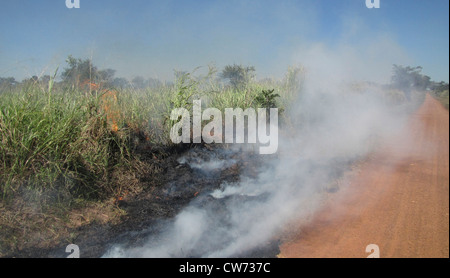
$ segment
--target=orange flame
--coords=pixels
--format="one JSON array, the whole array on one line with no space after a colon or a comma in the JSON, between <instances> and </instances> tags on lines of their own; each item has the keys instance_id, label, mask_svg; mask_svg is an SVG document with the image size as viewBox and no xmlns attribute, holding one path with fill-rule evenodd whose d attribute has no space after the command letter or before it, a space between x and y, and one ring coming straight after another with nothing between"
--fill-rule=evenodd
<instances>
[{"instance_id":1,"label":"orange flame","mask_svg":"<svg viewBox=\"0 0 450 278\"><path fill-rule=\"evenodd\" d=\"M114 90L102 89L101 92L103 93L100 98L102 103L102 107L106 114L108 124L112 132L117 132L119 129L118 122L120 115L118 108L117 101L117 92ZM89 86L89 90L99 90L101 86L98 84L94 83L89 80L87 80L81 84L84 86Z\"/></svg>"},{"instance_id":2,"label":"orange flame","mask_svg":"<svg viewBox=\"0 0 450 278\"><path fill-rule=\"evenodd\" d=\"M85 86L89 86L89 89L92 90L98 90L100 87L100 85L92 82L89 80L84 81L81 85L84 87Z\"/></svg>"},{"instance_id":3,"label":"orange flame","mask_svg":"<svg viewBox=\"0 0 450 278\"><path fill-rule=\"evenodd\" d=\"M109 124L111 129L113 132L117 132L119 128L118 127L118 120L120 116L117 106L117 92L112 90L105 90L104 94L101 96L102 104L103 102L103 107L106 113L107 119L108 124Z\"/></svg>"}]
</instances>

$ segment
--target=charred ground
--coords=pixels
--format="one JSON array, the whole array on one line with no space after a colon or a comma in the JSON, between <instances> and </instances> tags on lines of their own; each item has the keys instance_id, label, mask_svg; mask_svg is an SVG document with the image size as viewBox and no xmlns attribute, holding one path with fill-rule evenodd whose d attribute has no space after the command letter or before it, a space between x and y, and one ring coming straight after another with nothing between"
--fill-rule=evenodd
<instances>
[{"instance_id":1,"label":"charred ground","mask_svg":"<svg viewBox=\"0 0 450 278\"><path fill-rule=\"evenodd\" d=\"M159 173L140 177L141 186L144 188L140 194L120 197L115 199L115 205L126 212L117 224L102 224L94 222L75 229L71 232L77 235L71 241L80 247L82 257L100 257L110 245L119 242L126 242L130 245L137 245L150 235L159 233L173 218L181 209L191 202L196 202L201 206L209 205L212 197L208 197L206 193L218 188L222 182L234 182L238 181L242 173L256 173L258 166L263 162L256 155L252 155L228 151L222 147L199 144L186 145L182 144L168 148L158 148L147 146L140 146L138 151L143 162L151 164L160 168ZM68 243L68 239L55 243L47 248L33 247L5 252L5 257L66 257L65 248ZM234 163L225 168L204 170L192 168L187 163L180 163L180 158L187 154L191 160L200 159L209 159L213 157L220 159L233 159ZM271 248L277 250L256 252L255 256L275 256L278 251L278 245L274 244ZM220 211L220 203L215 201L215 205ZM190 254L194 256L199 254Z\"/></svg>"},{"instance_id":2,"label":"charred ground","mask_svg":"<svg viewBox=\"0 0 450 278\"><path fill-rule=\"evenodd\" d=\"M189 205L210 211L214 211L217 221L226 222L228 217L226 208L232 202L259 202L268 197L267 193L255 196L234 195L219 199L209 195L212 191L220 188L222 183L238 183L242 177L255 178L260 172L265 170L269 161L275 159L276 155L264 156L252 152L235 150L226 145L184 144L162 148L141 144L137 150L143 163L151 164L159 169L158 173L153 172L138 178L143 189L139 194L131 194L118 197L114 200L114 206L124 212L118 221L101 223L97 221L93 221L70 230L71 238L60 238L56 241L50 242L44 247L36 245L5 252L3 257L48 257L61 258L69 255L65 251L66 246L71 243L79 245L81 257L101 257L108 249L117 244L128 247L134 247L141 246L150 240L157 242L164 239L167 226L173 223L177 214ZM280 239L273 238L253 249L234 254L233 257L256 257L271 258L279 254ZM321 169L327 169L326 173L330 173L329 167L333 167L332 176L327 177L331 181L337 179L345 172L353 161L335 161L334 165L311 164L308 160L308 165L312 165L310 171L311 175L321 175ZM179 257L201 257L203 248L199 246L198 251L187 251L181 250L172 256ZM209 167L196 167L197 162L209 162L220 163ZM332 193L340 190L336 185L322 189Z\"/></svg>"}]
</instances>

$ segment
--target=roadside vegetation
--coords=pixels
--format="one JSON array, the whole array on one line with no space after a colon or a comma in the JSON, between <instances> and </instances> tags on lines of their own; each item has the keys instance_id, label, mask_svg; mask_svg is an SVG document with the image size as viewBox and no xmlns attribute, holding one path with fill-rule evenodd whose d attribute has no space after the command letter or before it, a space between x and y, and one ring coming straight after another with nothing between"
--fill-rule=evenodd
<instances>
[{"instance_id":1,"label":"roadside vegetation","mask_svg":"<svg viewBox=\"0 0 450 278\"><path fill-rule=\"evenodd\" d=\"M158 162L171 154L172 143L169 134L173 123L170 119L171 109L183 107L190 110L194 99L201 99L205 107L245 109L251 107L279 108L281 121L288 127L290 122L287 111L291 109L302 89L305 73L302 67L290 67L283 78L257 80L255 67L239 65L228 65L221 71L210 65L205 73L198 75L199 68L189 72L175 72L174 82L164 82L150 78L135 77L131 81L115 76L115 71L111 69L98 70L90 60L76 59L69 55L66 68L59 73L57 69L52 76L37 76L18 82L13 77L0 79L0 257L8 252L29 246L43 247L47 244L76 236L73 231L77 227L93 223L116 222L127 212L118 205L123 196L137 194L149 186L157 186L161 172ZM400 105L411 100L411 96L424 94L413 93L425 89L431 80L420 74L419 68L394 66L393 83L387 86L364 84L353 84L353 91L362 91L368 87L377 87L388 105ZM445 91L437 88L434 92L448 104L448 83Z\"/></svg>"},{"instance_id":2,"label":"roadside vegetation","mask_svg":"<svg viewBox=\"0 0 450 278\"><path fill-rule=\"evenodd\" d=\"M449 84L444 82L440 82L438 83L434 83L431 87L431 95L441 102L441 103L448 111L449 107Z\"/></svg>"}]
</instances>

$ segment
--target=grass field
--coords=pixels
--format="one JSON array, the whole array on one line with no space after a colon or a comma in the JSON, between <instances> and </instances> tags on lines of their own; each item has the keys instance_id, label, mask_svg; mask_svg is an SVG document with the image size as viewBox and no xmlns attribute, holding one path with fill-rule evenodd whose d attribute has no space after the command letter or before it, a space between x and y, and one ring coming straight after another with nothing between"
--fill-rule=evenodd
<instances>
[{"instance_id":1,"label":"grass field","mask_svg":"<svg viewBox=\"0 0 450 278\"><path fill-rule=\"evenodd\" d=\"M160 145L171 145L169 134L172 122L168 119L172 109L180 107L191 108L193 99L201 99L206 106L221 109L230 108L264 107L264 101L257 97L262 91L272 89L280 96L276 103L282 108L292 101L294 88L287 88L283 81L262 83L252 82L238 90L215 82L210 74L201 78L195 78L188 74L183 74L173 85L163 85L155 88L137 89L129 88L120 90L83 87L75 89L52 85L45 87L33 83L0 94L0 139L2 143L0 147L1 162L0 169L0 191L4 199L20 191L21 187L44 188L58 187L59 191L66 191L85 198L110 196L118 191L108 179L108 173L117 168L132 170L135 157L132 149L143 140Z\"/></svg>"},{"instance_id":2,"label":"grass field","mask_svg":"<svg viewBox=\"0 0 450 278\"><path fill-rule=\"evenodd\" d=\"M28 83L0 92L0 216L0 257L4 250L15 250L34 244L44 248L49 242L72 238L75 227L97 222L101 223L118 221L126 212L117 206L117 201L126 194L139 194L148 184L157 185L159 180L142 183L141 176L150 177L158 174L157 160L169 154L172 143L169 136L173 122L169 119L172 109L182 107L192 110L192 100L201 99L204 107L215 107L222 111L226 108L240 108L277 106L281 112L280 119L284 129L293 128L289 112L301 94L305 76L302 68L290 68L283 79L277 80L250 81L238 87L220 83L215 72L211 71L204 76L196 76L192 73L185 73L179 76L174 83L139 89L130 88L119 89L97 86L70 86L50 80L49 84ZM387 105L399 105L407 101L401 91L385 90L375 90ZM351 85L350 93L363 93L366 85ZM158 150L150 155L142 151L142 145Z\"/></svg>"}]
</instances>

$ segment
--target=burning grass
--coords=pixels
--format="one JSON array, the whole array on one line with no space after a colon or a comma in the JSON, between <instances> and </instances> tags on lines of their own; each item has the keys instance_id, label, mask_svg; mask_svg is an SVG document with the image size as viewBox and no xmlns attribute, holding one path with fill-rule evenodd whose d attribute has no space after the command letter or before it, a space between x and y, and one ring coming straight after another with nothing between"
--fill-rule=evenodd
<instances>
[{"instance_id":1,"label":"burning grass","mask_svg":"<svg viewBox=\"0 0 450 278\"><path fill-rule=\"evenodd\" d=\"M110 214L125 199L138 194L149 184L156 185L157 181L142 181L143 177L156 177L161 171L161 159L171 153L172 144L169 138L170 124L167 120L173 107L184 106L194 98L209 96L212 101L217 97L222 105L235 105L237 100L243 108L251 103L250 91L256 92L259 84L249 85L245 92L236 92L224 87L184 74L173 86L163 85L157 88L116 90L88 82L77 89L65 87L51 80L47 89L35 84L30 84L0 94L0 185L2 218L0 222L2 237L0 252L27 246L26 242L36 242L35 237L44 238L41 244L57 241L73 227L73 214L76 207L96 207L99 214ZM96 206L96 201L104 204L107 208ZM59 227L57 232L47 227ZM214 91L222 89L223 95Z\"/></svg>"},{"instance_id":2,"label":"burning grass","mask_svg":"<svg viewBox=\"0 0 450 278\"><path fill-rule=\"evenodd\" d=\"M191 146L174 146L169 137L172 122L168 119L172 109L181 107L190 110L193 100L200 99L208 107L215 107L222 111L226 108L255 108L262 105L276 106L287 113L280 116L284 134L289 134L294 122L301 123L306 117L299 120L287 117L289 111L296 108L291 106L299 95L302 70L290 69L284 80L250 81L239 89L216 82L217 78L212 70L204 77L195 77L191 74L182 74L173 85L164 84L155 88L114 90L90 82L77 89L64 87L64 84L50 84L46 89L34 84L0 94L0 192L2 196L0 203L0 256L28 248L47 248L56 244L67 243L78 236L77 228L97 223L103 225L121 222L126 215L135 213L143 208L123 208L128 201L150 194L154 188L168 182L166 178L168 171L182 172L189 176L191 170L167 169L168 165L183 167L183 163L175 163L171 157L181 149L187 149ZM211 160L209 172L231 166L226 173L233 182L239 174L238 167L221 161ZM200 197L203 184L174 194L175 201ZM154 197L142 201L150 208L167 201ZM220 176L204 182L218 185L225 177ZM165 210L151 212L157 215L166 215ZM393 98L399 103L405 100L398 98Z\"/></svg>"}]
</instances>

